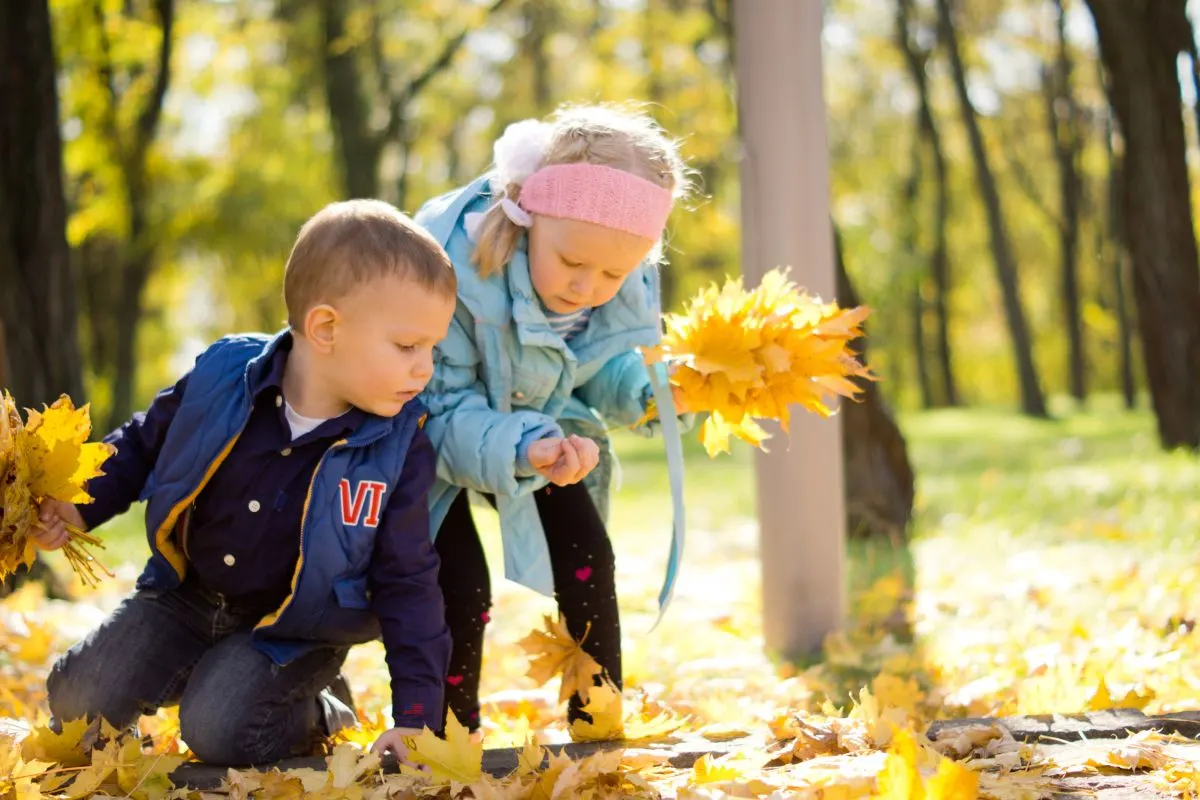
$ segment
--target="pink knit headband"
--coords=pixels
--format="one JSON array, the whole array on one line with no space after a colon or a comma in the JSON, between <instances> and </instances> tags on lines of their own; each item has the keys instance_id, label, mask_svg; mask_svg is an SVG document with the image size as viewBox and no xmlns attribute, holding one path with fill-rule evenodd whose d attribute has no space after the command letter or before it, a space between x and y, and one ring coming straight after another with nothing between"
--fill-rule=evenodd
<instances>
[{"instance_id":1,"label":"pink knit headband","mask_svg":"<svg viewBox=\"0 0 1200 800\"><path fill-rule=\"evenodd\" d=\"M588 163L552 164L537 170L522 183L518 206L527 212L588 222L655 240L661 237L673 203L672 191L621 169Z\"/></svg>"}]
</instances>

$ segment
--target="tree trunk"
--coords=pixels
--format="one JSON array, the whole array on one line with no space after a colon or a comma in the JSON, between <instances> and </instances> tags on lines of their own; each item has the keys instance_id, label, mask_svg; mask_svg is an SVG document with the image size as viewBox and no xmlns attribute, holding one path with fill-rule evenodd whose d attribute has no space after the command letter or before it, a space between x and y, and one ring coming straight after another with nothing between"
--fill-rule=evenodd
<instances>
[{"instance_id":1,"label":"tree trunk","mask_svg":"<svg viewBox=\"0 0 1200 800\"><path fill-rule=\"evenodd\" d=\"M155 141L170 81L174 31L174 0L155 0L154 4L161 32L155 67L155 80L152 90L141 102L133 129L124 137L116 131L116 120L122 110L117 106L129 96L120 94L114 82L111 63L100 65L101 74L105 76L112 101L110 109L113 141L118 153L129 211L129 238L118 257L120 272L114 279L118 304L113 340L112 385L113 394L106 423L109 429L116 428L133 413L136 376L136 339L144 308L144 291L154 267L157 235L150 220L151 190L147 173L151 147ZM111 309L103 309L100 313L111 313Z\"/></svg>"},{"instance_id":2,"label":"tree trunk","mask_svg":"<svg viewBox=\"0 0 1200 800\"><path fill-rule=\"evenodd\" d=\"M1066 35L1066 13L1063 0L1055 0L1057 15L1057 55L1053 71L1045 70L1044 79L1048 123L1060 177L1060 214L1058 219L1060 238L1060 287L1064 321L1068 337L1068 356L1070 392L1078 403L1086 401L1086 356L1078 273L1078 260L1082 183L1080 168L1082 145L1079 110L1072 89L1072 68Z\"/></svg>"},{"instance_id":3,"label":"tree trunk","mask_svg":"<svg viewBox=\"0 0 1200 800\"><path fill-rule=\"evenodd\" d=\"M549 32L554 31L554 21L551 16L554 10L551 4L542 2L526 3L525 14L528 33L522 41L522 47L526 49L531 70L531 83L533 91L534 106L538 115L548 114L551 110L552 94L550 85L551 69L546 50L546 42Z\"/></svg>"},{"instance_id":4,"label":"tree trunk","mask_svg":"<svg viewBox=\"0 0 1200 800\"><path fill-rule=\"evenodd\" d=\"M1121 176L1122 215L1132 263L1133 284L1144 363L1163 447L1200 449L1200 329L1200 274L1193 223L1185 139L1176 56L1187 48L1185 0L1088 0L1096 27L1101 55L1111 79L1111 100L1125 144Z\"/></svg>"},{"instance_id":5,"label":"tree trunk","mask_svg":"<svg viewBox=\"0 0 1200 800\"><path fill-rule=\"evenodd\" d=\"M1110 234L1100 251L1106 253L1118 324L1119 380L1126 410L1134 410L1137 405L1136 386L1133 364L1133 332L1130 318L1127 289L1128 279L1128 241L1121 212L1121 167L1113 146L1114 132L1111 111L1106 121L1104 138L1109 170L1105 206ZM1101 81L1108 85L1102 69Z\"/></svg>"},{"instance_id":6,"label":"tree trunk","mask_svg":"<svg viewBox=\"0 0 1200 800\"><path fill-rule=\"evenodd\" d=\"M911 294L912 340L915 368L923 408L931 408L934 404L929 369L924 320L925 304L922 294L924 279L923 270L917 268L919 247L917 232L919 224L917 211L922 163L920 148L919 134L914 140L910 172L903 189L901 250L907 257L907 261L913 268Z\"/></svg>"},{"instance_id":7,"label":"tree trunk","mask_svg":"<svg viewBox=\"0 0 1200 800\"><path fill-rule=\"evenodd\" d=\"M66 219L55 61L49 5L45 0L10 0L0 4L0 326L0 386L10 388L18 405L37 408L64 393L83 403L82 371L78 340L73 275L65 233ZM47 564L39 557L28 571L23 569L0 584L0 598L28 580L42 581L52 597L64 597L63 587Z\"/></svg>"},{"instance_id":8,"label":"tree trunk","mask_svg":"<svg viewBox=\"0 0 1200 800\"><path fill-rule=\"evenodd\" d=\"M949 333L949 295L951 287L948 253L949 184L948 167L942 147L939 129L933 112L925 66L929 56L928 51L919 50L910 37L910 22L912 10L912 0L898 0L896 20L896 37L912 80L917 89L919 101L918 110L921 135L928 145L933 161L936 184L936 197L934 213L934 238L930 261L930 271L934 288L933 308L935 323L935 349L942 391L940 404L953 407L960 404L960 397L954 376L952 352Z\"/></svg>"},{"instance_id":9,"label":"tree trunk","mask_svg":"<svg viewBox=\"0 0 1200 800\"><path fill-rule=\"evenodd\" d=\"M1020 389L1022 410L1028 415L1043 418L1048 416L1045 400L1034 363L1031 337L1020 297L1019 277L1004 218L999 192L988 158L976 112L971 102L967 87L966 74L952 18L951 0L937 0L940 37L948 53L963 124L967 132L980 190L985 206L993 258L1001 291L1006 321L1009 328Z\"/></svg>"},{"instance_id":10,"label":"tree trunk","mask_svg":"<svg viewBox=\"0 0 1200 800\"><path fill-rule=\"evenodd\" d=\"M378 164L380 156L379 142L370 128L370 107L363 93L363 81L357 59L357 51L340 43L346 34L346 20L348 13L348 0L321 0L325 92L342 172L343 192L347 198L374 198L378 196Z\"/></svg>"},{"instance_id":11,"label":"tree trunk","mask_svg":"<svg viewBox=\"0 0 1200 800\"><path fill-rule=\"evenodd\" d=\"M844 464L848 535L858 538L883 537L898 542L906 541L908 524L911 520L915 496L915 479L904 438L877 384L867 382L859 402L846 401L842 403ZM840 235L835 226L834 234L838 304L848 307L861 304L852 284L843 259ZM867 355L865 339L860 339L855 347L865 364Z\"/></svg>"},{"instance_id":12,"label":"tree trunk","mask_svg":"<svg viewBox=\"0 0 1200 800\"><path fill-rule=\"evenodd\" d=\"M47 0L10 0L0 4L0 318L4 326L5 359L9 373L6 382L20 406L39 407L65 393L82 403L83 393L73 278L65 232L66 219L55 61Z\"/></svg>"},{"instance_id":13,"label":"tree trunk","mask_svg":"<svg viewBox=\"0 0 1200 800\"><path fill-rule=\"evenodd\" d=\"M645 97L654 109L665 108L666 87L664 85L664 72L661 54L663 35L659 28L662 11L659 7L661 0L646 0L641 16L640 27L642 56L646 65L645 80L646 80ZM675 301L678 293L678 272L670 267L660 270L660 293L664 307L670 308ZM701 173L701 179L708 177ZM670 19L669 9L666 17Z\"/></svg>"},{"instance_id":14,"label":"tree trunk","mask_svg":"<svg viewBox=\"0 0 1200 800\"><path fill-rule=\"evenodd\" d=\"M4 387L9 385L9 371L7 363L7 359L4 334L4 324L2 319L0 319L0 387Z\"/></svg>"},{"instance_id":15,"label":"tree trunk","mask_svg":"<svg viewBox=\"0 0 1200 800\"><path fill-rule=\"evenodd\" d=\"M119 296L117 309L138 309L137 313L115 314L112 400L105 430L113 430L128 420L134 410L137 367L137 336L142 316L144 293L151 271L151 264L147 256L140 259L135 254L125 263L121 282L118 288Z\"/></svg>"}]
</instances>

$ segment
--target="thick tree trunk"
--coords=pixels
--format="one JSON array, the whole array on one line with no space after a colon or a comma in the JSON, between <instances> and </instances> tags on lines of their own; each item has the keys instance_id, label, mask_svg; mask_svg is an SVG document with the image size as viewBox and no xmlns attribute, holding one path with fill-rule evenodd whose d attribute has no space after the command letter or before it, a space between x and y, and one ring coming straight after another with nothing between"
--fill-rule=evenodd
<instances>
[{"instance_id":1,"label":"thick tree trunk","mask_svg":"<svg viewBox=\"0 0 1200 800\"><path fill-rule=\"evenodd\" d=\"M1094 19L1102 57L1111 79L1111 100L1125 144L1121 186L1123 226L1128 242L1144 365L1163 447L1200 449L1200 329L1200 274L1194 229L1176 55L1188 49L1185 0L1087 0Z\"/></svg>"},{"instance_id":2,"label":"thick tree trunk","mask_svg":"<svg viewBox=\"0 0 1200 800\"><path fill-rule=\"evenodd\" d=\"M49 5L45 0L8 0L0 5L0 326L0 387L9 387L19 405L34 407L53 402L62 392L70 395L78 402L84 402L72 268L65 234L66 220L56 74ZM42 581L51 596L64 597L63 586L40 557L28 571L21 570L0 585L0 598L28 580Z\"/></svg>"},{"instance_id":3,"label":"thick tree trunk","mask_svg":"<svg viewBox=\"0 0 1200 800\"><path fill-rule=\"evenodd\" d=\"M51 34L50 12L46 0L10 0L0 4L0 318L4 327L6 382L20 406L39 407L66 392L81 403L83 394L73 279L65 230L66 221L55 63Z\"/></svg>"},{"instance_id":4,"label":"thick tree trunk","mask_svg":"<svg viewBox=\"0 0 1200 800\"><path fill-rule=\"evenodd\" d=\"M844 464L848 535L859 538L882 537L898 542L906 541L908 524L911 520L915 495L915 477L908 456L906 443L891 411L875 383L867 383L860 401L842 403ZM861 304L845 267L839 234L835 226L834 235L837 276L837 302L843 306L853 306ZM858 350L865 363L867 357L865 340L860 340Z\"/></svg>"},{"instance_id":5,"label":"thick tree trunk","mask_svg":"<svg viewBox=\"0 0 1200 800\"><path fill-rule=\"evenodd\" d=\"M1059 232L1060 236L1060 285L1062 308L1068 341L1068 368L1070 392L1079 403L1085 402L1087 393L1085 340L1082 319L1078 269L1082 184L1080 165L1082 146L1079 109L1072 90L1072 67L1066 33L1066 13L1063 0L1055 0L1057 12L1057 55L1053 71L1047 69L1044 77L1048 122L1059 172L1060 198Z\"/></svg>"},{"instance_id":6,"label":"thick tree trunk","mask_svg":"<svg viewBox=\"0 0 1200 800\"><path fill-rule=\"evenodd\" d=\"M968 92L965 70L952 17L951 0L937 0L940 37L950 58L952 75L961 110L962 121L967 133L980 191L985 207L992 253L1001 292L1005 317L1010 333L1021 396L1021 406L1024 413L1036 417L1048 417L1045 400L1034 363L1030 331L1021 302L1018 272L1007 231L999 192L984 143L976 112Z\"/></svg>"},{"instance_id":7,"label":"thick tree trunk","mask_svg":"<svg viewBox=\"0 0 1200 800\"><path fill-rule=\"evenodd\" d=\"M929 56L928 51L918 49L910 35L912 12L912 0L898 0L896 20L896 38L906 63L910 77L917 89L919 101L918 110L921 134L928 146L933 160L936 190L933 248L930 257L930 274L933 280L934 294L932 303L935 323L935 350L942 394L940 404L953 407L960 404L960 397L953 371L953 361L949 330L949 298L951 283L948 253L949 185L948 165L943 151L939 129L933 112L925 66Z\"/></svg>"}]
</instances>

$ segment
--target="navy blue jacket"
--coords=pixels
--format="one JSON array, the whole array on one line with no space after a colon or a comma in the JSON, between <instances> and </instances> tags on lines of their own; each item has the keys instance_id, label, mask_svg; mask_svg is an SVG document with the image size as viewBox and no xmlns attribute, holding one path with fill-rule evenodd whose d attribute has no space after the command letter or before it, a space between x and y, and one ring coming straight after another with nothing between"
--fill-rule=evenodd
<instances>
[{"instance_id":1,"label":"navy blue jacket","mask_svg":"<svg viewBox=\"0 0 1200 800\"><path fill-rule=\"evenodd\" d=\"M450 642L437 575L438 561L428 536L427 494L434 477L434 453L422 429L427 412L414 400L392 419L353 410L341 421L354 427L320 454L303 498L295 544L267 544L253 556L265 565L276 548L282 565L294 565L283 601L255 627L252 645L281 665L317 646L357 644L383 636L392 683L395 724L440 729ZM181 517L200 500L209 512L226 500L241 507L243 497L224 498L204 488L230 486L215 475L239 471L239 437L261 421L263 387L276 383L291 344L290 333L272 338L260 335L225 337L200 356L192 372L157 400L147 415L140 415L107 438L119 451L105 466L107 475L88 484L96 505L79 507L91 528L124 509L137 496L147 501L146 522L152 556L138 582L139 589L173 589L193 566L179 539ZM220 528L209 526L190 532L188 553L220 551L225 543L196 542L194 536L216 537Z\"/></svg>"}]
</instances>

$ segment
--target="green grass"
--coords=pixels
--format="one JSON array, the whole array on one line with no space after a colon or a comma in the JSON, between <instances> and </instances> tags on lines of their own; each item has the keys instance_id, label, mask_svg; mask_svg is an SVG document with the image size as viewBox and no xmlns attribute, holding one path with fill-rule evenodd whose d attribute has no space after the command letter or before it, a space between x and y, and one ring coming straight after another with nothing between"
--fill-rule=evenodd
<instances>
[{"instance_id":1,"label":"green grass","mask_svg":"<svg viewBox=\"0 0 1200 800\"><path fill-rule=\"evenodd\" d=\"M1098 397L1081 413L1057 406L1055 420L1035 420L1001 409L956 409L902 414L901 420L918 478L918 501L913 537L999 535L1065 539L1093 534L1097 528L1128 530L1161 545L1165 540L1178 547L1195 541L1200 522L1200 499L1194 489L1200 482L1200 464L1186 453L1163 453L1158 447L1152 416L1147 411L1125 412L1113 397ZM757 545L751 523L755 510L753 453L745 446L736 447L734 454L708 459L693 432L685 437L687 520L693 537L715 538L723 547L752 549ZM635 541L648 532L667 532L670 525L669 485L661 441L620 434L615 440L621 464L621 484L613 496L611 529L616 540ZM899 567L909 571L908 553L883 542L850 542L847 548L851 587L860 587ZM105 563L141 562L147 554L141 504L104 527ZM479 515L490 557L499 558L493 519Z\"/></svg>"},{"instance_id":2,"label":"green grass","mask_svg":"<svg viewBox=\"0 0 1200 800\"><path fill-rule=\"evenodd\" d=\"M1164 453L1159 447L1153 418L1148 411L1125 412L1112 397L1095 398L1084 412L1060 413L1053 421L1033 420L1007 412L988 410L947 410L906 415L902 420L918 475L919 500L915 531L918 536L997 534L1051 541L1123 532L1153 546L1194 543L1200 516L1200 499L1194 490L1200 477L1200 463L1186 452Z\"/></svg>"}]
</instances>

